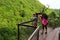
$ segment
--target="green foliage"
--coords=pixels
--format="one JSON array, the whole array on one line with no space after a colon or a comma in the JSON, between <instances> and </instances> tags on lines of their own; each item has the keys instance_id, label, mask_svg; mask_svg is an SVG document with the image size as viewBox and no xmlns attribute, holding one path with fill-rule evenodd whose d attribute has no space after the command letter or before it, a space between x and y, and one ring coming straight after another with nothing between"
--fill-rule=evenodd
<instances>
[{"instance_id":1,"label":"green foliage","mask_svg":"<svg viewBox=\"0 0 60 40\"><path fill-rule=\"evenodd\" d=\"M27 40L34 30L34 28L28 27L29 28L25 27L20 27L20 38L21 36L20 40L26 40ZM22 31L21 32L21 30L22 30ZM23 39L23 38L24 38L25 39Z\"/></svg>"},{"instance_id":2,"label":"green foliage","mask_svg":"<svg viewBox=\"0 0 60 40\"><path fill-rule=\"evenodd\" d=\"M43 9L44 5L42 5L39 1L35 0L0 0L0 40L17 40L17 32L18 34L17 29L17 25L18 23L26 21L31 19L32 18L32 14L36 13L37 12L41 12ZM32 35L30 34L32 33L34 29L32 28L25 27L27 28L24 27L20 29L21 31L21 40L25 40L23 39L28 40L26 39L30 36L28 35ZM44 12L48 13L47 14L51 13L51 10L48 10Z\"/></svg>"},{"instance_id":3,"label":"green foliage","mask_svg":"<svg viewBox=\"0 0 60 40\"><path fill-rule=\"evenodd\" d=\"M17 40L17 33L16 29L12 29L5 27L4 28L0 28L0 40ZM12 30L13 30L13 31L12 32Z\"/></svg>"},{"instance_id":4,"label":"green foliage","mask_svg":"<svg viewBox=\"0 0 60 40\"><path fill-rule=\"evenodd\" d=\"M60 15L60 9L53 9L56 13L56 15L57 13L59 17Z\"/></svg>"},{"instance_id":5,"label":"green foliage","mask_svg":"<svg viewBox=\"0 0 60 40\"><path fill-rule=\"evenodd\" d=\"M49 15L49 26L53 28L59 27L60 25L60 17L56 15L60 15L55 12L51 12Z\"/></svg>"},{"instance_id":6,"label":"green foliage","mask_svg":"<svg viewBox=\"0 0 60 40\"><path fill-rule=\"evenodd\" d=\"M55 18L56 16L55 12L51 12L49 15L50 18Z\"/></svg>"},{"instance_id":7,"label":"green foliage","mask_svg":"<svg viewBox=\"0 0 60 40\"><path fill-rule=\"evenodd\" d=\"M36 0L0 0L0 40L17 40L17 32L18 34L17 29L17 24L21 22L23 22L31 19L32 18L32 14L36 13L37 12L41 12L43 7L43 5L39 2ZM32 35L30 34L32 33L34 29L32 28L27 28L29 27L25 28L22 28L21 31L21 40L22 40L26 39L27 40L26 35L28 38L28 35ZM26 30L25 31L25 29L26 29ZM32 30L32 31L31 32L31 30ZM28 34L27 35L27 33L28 33ZM25 35L25 36L24 37L24 35Z\"/></svg>"},{"instance_id":8,"label":"green foliage","mask_svg":"<svg viewBox=\"0 0 60 40\"><path fill-rule=\"evenodd\" d=\"M25 14L24 10L21 10L20 15L21 17L25 17Z\"/></svg>"},{"instance_id":9,"label":"green foliage","mask_svg":"<svg viewBox=\"0 0 60 40\"><path fill-rule=\"evenodd\" d=\"M49 20L49 25L48 26L53 28L60 27L60 18L52 18L50 19Z\"/></svg>"}]
</instances>

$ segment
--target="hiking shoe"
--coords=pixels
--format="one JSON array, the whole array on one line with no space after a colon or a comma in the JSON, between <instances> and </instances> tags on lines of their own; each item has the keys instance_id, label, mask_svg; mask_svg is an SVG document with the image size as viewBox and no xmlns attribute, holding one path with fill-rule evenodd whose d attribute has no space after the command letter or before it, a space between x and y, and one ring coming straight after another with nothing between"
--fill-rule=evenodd
<instances>
[{"instance_id":1,"label":"hiking shoe","mask_svg":"<svg viewBox=\"0 0 60 40\"><path fill-rule=\"evenodd\" d=\"M44 33L47 34L47 32Z\"/></svg>"},{"instance_id":2,"label":"hiking shoe","mask_svg":"<svg viewBox=\"0 0 60 40\"><path fill-rule=\"evenodd\" d=\"M43 32L40 34L43 35Z\"/></svg>"}]
</instances>

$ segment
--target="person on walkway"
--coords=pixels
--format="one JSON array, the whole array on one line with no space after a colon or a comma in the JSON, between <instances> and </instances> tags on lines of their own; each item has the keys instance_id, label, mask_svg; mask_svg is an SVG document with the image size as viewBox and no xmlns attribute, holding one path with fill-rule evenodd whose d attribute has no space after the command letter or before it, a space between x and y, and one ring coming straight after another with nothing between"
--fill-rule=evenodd
<instances>
[{"instance_id":1,"label":"person on walkway","mask_svg":"<svg viewBox=\"0 0 60 40\"><path fill-rule=\"evenodd\" d=\"M44 27L46 31L45 34L47 34L47 30L48 20L48 16L44 13L39 13L37 14L41 17L42 21L42 33L41 33L42 35L44 31Z\"/></svg>"},{"instance_id":2,"label":"person on walkway","mask_svg":"<svg viewBox=\"0 0 60 40\"><path fill-rule=\"evenodd\" d=\"M37 14L33 14L33 20L32 18L33 22L32 23L33 27L37 28L35 27L37 27L38 15Z\"/></svg>"}]
</instances>

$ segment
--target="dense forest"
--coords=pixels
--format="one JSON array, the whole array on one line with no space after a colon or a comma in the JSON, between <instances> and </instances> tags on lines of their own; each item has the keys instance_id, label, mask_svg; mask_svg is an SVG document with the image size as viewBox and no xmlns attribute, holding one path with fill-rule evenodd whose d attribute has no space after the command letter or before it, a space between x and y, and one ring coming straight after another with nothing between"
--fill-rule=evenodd
<instances>
[{"instance_id":1,"label":"dense forest","mask_svg":"<svg viewBox=\"0 0 60 40\"><path fill-rule=\"evenodd\" d=\"M54 10L60 17L60 9L51 9Z\"/></svg>"},{"instance_id":2,"label":"dense forest","mask_svg":"<svg viewBox=\"0 0 60 40\"><path fill-rule=\"evenodd\" d=\"M17 25L18 23L25 22L25 21L31 20L33 14L37 12L42 12L43 8L45 6L38 1L38 0L0 0L0 40L17 40L17 36L18 36L18 28ZM51 19L49 19L49 26L52 26L52 24L51 23L53 23L54 24L54 22L57 24L57 21L59 22L59 20L56 18L55 17L58 16L58 14L56 14L56 12L54 12L52 9L49 9L44 11L49 16L49 18L51 18ZM20 28L21 31L20 31L21 32L21 40L27 40L27 38L29 37L29 35L31 35L32 32L35 30L33 28L23 27ZM55 19L53 19L53 16ZM47 7L45 7L46 9ZM52 21L51 19L53 19ZM58 25L60 25L59 23ZM51 17L52 17L52 18ZM55 20L55 21L54 20ZM56 20L57 20L57 21ZM56 21L56 22L55 21Z\"/></svg>"}]
</instances>

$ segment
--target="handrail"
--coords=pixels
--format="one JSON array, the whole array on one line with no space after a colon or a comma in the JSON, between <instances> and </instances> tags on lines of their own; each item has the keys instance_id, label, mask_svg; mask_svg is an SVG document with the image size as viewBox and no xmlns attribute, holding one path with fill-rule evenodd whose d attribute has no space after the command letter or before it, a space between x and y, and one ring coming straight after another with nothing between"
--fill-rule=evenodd
<instances>
[{"instance_id":1,"label":"handrail","mask_svg":"<svg viewBox=\"0 0 60 40\"><path fill-rule=\"evenodd\" d=\"M59 40L60 40L60 31L59 33Z\"/></svg>"},{"instance_id":2,"label":"handrail","mask_svg":"<svg viewBox=\"0 0 60 40\"><path fill-rule=\"evenodd\" d=\"M34 35L38 30L37 40L39 40L39 36L38 38L39 34L39 25L36 29L31 35L28 39L28 40L32 40L30 39L34 40L32 39Z\"/></svg>"},{"instance_id":3,"label":"handrail","mask_svg":"<svg viewBox=\"0 0 60 40\"><path fill-rule=\"evenodd\" d=\"M26 26L34 28L37 28L33 26L27 25L26 24L26 23L33 22L35 20L31 20L26 22L20 23L18 25L18 40L20 40L20 39L19 35L20 37L19 26ZM36 29L36 30L37 30L38 29Z\"/></svg>"},{"instance_id":4,"label":"handrail","mask_svg":"<svg viewBox=\"0 0 60 40\"><path fill-rule=\"evenodd\" d=\"M60 40L60 29L59 31L59 40Z\"/></svg>"},{"instance_id":5,"label":"handrail","mask_svg":"<svg viewBox=\"0 0 60 40\"><path fill-rule=\"evenodd\" d=\"M32 20L24 22L17 24L20 25L27 23L32 22L35 20Z\"/></svg>"}]
</instances>

